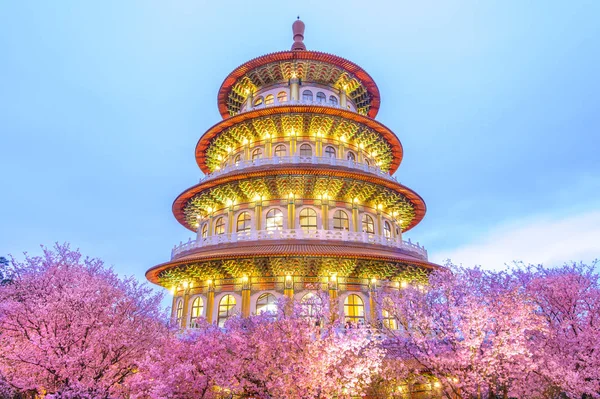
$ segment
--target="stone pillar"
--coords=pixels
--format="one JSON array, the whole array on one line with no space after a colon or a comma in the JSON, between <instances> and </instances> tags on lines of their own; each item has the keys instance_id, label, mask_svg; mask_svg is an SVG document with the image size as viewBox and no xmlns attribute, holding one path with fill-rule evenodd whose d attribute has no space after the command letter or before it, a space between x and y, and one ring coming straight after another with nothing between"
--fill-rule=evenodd
<instances>
[{"instance_id":1,"label":"stone pillar","mask_svg":"<svg viewBox=\"0 0 600 399\"><path fill-rule=\"evenodd\" d=\"M252 109L253 103L253 94L250 92L248 92L248 94L246 98L246 106L245 110L248 111Z\"/></svg>"},{"instance_id":2,"label":"stone pillar","mask_svg":"<svg viewBox=\"0 0 600 399\"><path fill-rule=\"evenodd\" d=\"M295 201L294 194L290 192L288 200L288 229L295 229Z\"/></svg>"},{"instance_id":3,"label":"stone pillar","mask_svg":"<svg viewBox=\"0 0 600 399\"><path fill-rule=\"evenodd\" d=\"M174 288L173 291L173 296L171 312L171 320L173 320L173 322L176 318L176 312L177 298L176 293L177 295L176 288Z\"/></svg>"},{"instance_id":4,"label":"stone pillar","mask_svg":"<svg viewBox=\"0 0 600 399\"><path fill-rule=\"evenodd\" d=\"M181 324L181 328L183 329L187 328L188 324L188 315L190 291L189 287L187 285L187 281L184 285L183 307L183 308Z\"/></svg>"},{"instance_id":5,"label":"stone pillar","mask_svg":"<svg viewBox=\"0 0 600 399\"><path fill-rule=\"evenodd\" d=\"M233 233L234 225L235 224L234 217L233 206L231 205L228 210L228 232L229 234Z\"/></svg>"},{"instance_id":6,"label":"stone pillar","mask_svg":"<svg viewBox=\"0 0 600 399\"><path fill-rule=\"evenodd\" d=\"M256 231L260 231L261 229L262 215L262 198L256 201L255 208L255 227Z\"/></svg>"},{"instance_id":7,"label":"stone pillar","mask_svg":"<svg viewBox=\"0 0 600 399\"><path fill-rule=\"evenodd\" d=\"M249 142L246 138L244 141L243 150L243 160L249 160L251 159L250 152Z\"/></svg>"},{"instance_id":8,"label":"stone pillar","mask_svg":"<svg viewBox=\"0 0 600 399\"><path fill-rule=\"evenodd\" d=\"M322 201L321 207L321 211L322 229L325 230L329 230L329 226L328 213L329 207L328 198L324 194Z\"/></svg>"},{"instance_id":9,"label":"stone pillar","mask_svg":"<svg viewBox=\"0 0 600 399\"><path fill-rule=\"evenodd\" d=\"M251 294L249 277L245 276L242 279L242 306L241 304L242 317L250 317L250 300Z\"/></svg>"},{"instance_id":10,"label":"stone pillar","mask_svg":"<svg viewBox=\"0 0 600 399\"><path fill-rule=\"evenodd\" d=\"M339 145L338 146L338 159L342 160L346 159L344 157L345 151L345 147L344 143L340 141Z\"/></svg>"},{"instance_id":11,"label":"stone pillar","mask_svg":"<svg viewBox=\"0 0 600 399\"><path fill-rule=\"evenodd\" d=\"M289 275L287 275L285 279L284 292L285 297L290 298L288 299L293 300L294 294L294 285L293 276Z\"/></svg>"},{"instance_id":12,"label":"stone pillar","mask_svg":"<svg viewBox=\"0 0 600 399\"><path fill-rule=\"evenodd\" d=\"M316 135L315 142L315 156L320 157L324 156L323 155L323 146L321 133L317 133Z\"/></svg>"},{"instance_id":13,"label":"stone pillar","mask_svg":"<svg viewBox=\"0 0 600 399\"><path fill-rule=\"evenodd\" d=\"M339 318L339 310L338 293L338 289L337 276L333 275L329 277L328 285L328 289L330 305L331 313L331 322L333 322Z\"/></svg>"},{"instance_id":14,"label":"stone pillar","mask_svg":"<svg viewBox=\"0 0 600 399\"><path fill-rule=\"evenodd\" d=\"M212 280L208 280L207 283L207 298L206 319L209 324L213 323L214 301L214 285Z\"/></svg>"},{"instance_id":15,"label":"stone pillar","mask_svg":"<svg viewBox=\"0 0 600 399\"><path fill-rule=\"evenodd\" d=\"M208 224L208 228L207 237L211 237L213 234L213 226L214 218L212 212L210 212L209 217Z\"/></svg>"},{"instance_id":16,"label":"stone pillar","mask_svg":"<svg viewBox=\"0 0 600 399\"><path fill-rule=\"evenodd\" d=\"M354 232L359 232L360 230L360 225L361 221L359 219L359 215L358 204L356 200L354 200L352 206L352 220L353 224Z\"/></svg>"},{"instance_id":17,"label":"stone pillar","mask_svg":"<svg viewBox=\"0 0 600 399\"><path fill-rule=\"evenodd\" d=\"M271 158L272 156L272 139L271 134L267 134L267 137L265 143L265 152L264 157L267 158Z\"/></svg>"},{"instance_id":18,"label":"stone pillar","mask_svg":"<svg viewBox=\"0 0 600 399\"><path fill-rule=\"evenodd\" d=\"M380 236L382 236L383 225L381 208L378 204L377 209L377 218L376 216L377 222L377 234Z\"/></svg>"},{"instance_id":19,"label":"stone pillar","mask_svg":"<svg viewBox=\"0 0 600 399\"><path fill-rule=\"evenodd\" d=\"M377 280L374 278L370 280L369 287L369 303L370 313L369 317L372 327L377 327L377 323L378 319L377 314L376 291L377 285Z\"/></svg>"},{"instance_id":20,"label":"stone pillar","mask_svg":"<svg viewBox=\"0 0 600 399\"><path fill-rule=\"evenodd\" d=\"M294 156L298 154L296 154L297 148L297 138L295 132L291 132L290 135L290 156Z\"/></svg>"},{"instance_id":21,"label":"stone pillar","mask_svg":"<svg viewBox=\"0 0 600 399\"><path fill-rule=\"evenodd\" d=\"M340 90L340 104L341 108L346 109L347 109L347 96L346 92L344 88L343 88L341 89Z\"/></svg>"},{"instance_id":22,"label":"stone pillar","mask_svg":"<svg viewBox=\"0 0 600 399\"><path fill-rule=\"evenodd\" d=\"M300 80L297 78L291 78L289 82L290 82L290 97L292 101L298 101L299 99L299 88Z\"/></svg>"}]
</instances>

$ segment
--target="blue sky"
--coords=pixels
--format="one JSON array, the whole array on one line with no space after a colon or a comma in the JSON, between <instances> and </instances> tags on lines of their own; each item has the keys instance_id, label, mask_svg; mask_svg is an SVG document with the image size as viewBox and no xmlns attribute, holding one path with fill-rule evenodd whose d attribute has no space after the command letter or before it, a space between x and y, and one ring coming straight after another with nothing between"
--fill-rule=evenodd
<instances>
[{"instance_id":1,"label":"blue sky","mask_svg":"<svg viewBox=\"0 0 600 399\"><path fill-rule=\"evenodd\" d=\"M175 221L170 209L174 197L202 176L194 161L194 145L205 130L220 119L216 103L217 90L226 75L244 61L269 52L289 49L292 42L291 25L298 13L306 24L305 42L308 48L336 54L358 63L372 75L382 92L382 106L377 119L395 131L404 145L405 157L396 177L425 197L429 210L423 222L406 235L428 247L431 260L440 262L447 257L458 263L499 267L514 259L552 264L570 260L590 261L600 254L600 23L600 2L484 1L407 2L321 1L285 2L114 1L86 2L64 0L59 2L0 2L0 185L0 255L39 252L39 245L67 241L87 254L100 257L121 273L142 278L146 269L169 258L171 246L192 235Z\"/></svg>"}]
</instances>

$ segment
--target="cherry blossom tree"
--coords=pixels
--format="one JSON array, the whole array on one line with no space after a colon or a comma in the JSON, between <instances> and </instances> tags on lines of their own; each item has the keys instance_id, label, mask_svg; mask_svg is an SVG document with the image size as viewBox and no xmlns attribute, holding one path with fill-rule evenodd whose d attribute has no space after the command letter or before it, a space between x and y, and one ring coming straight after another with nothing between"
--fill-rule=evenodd
<instances>
[{"instance_id":1,"label":"cherry blossom tree","mask_svg":"<svg viewBox=\"0 0 600 399\"><path fill-rule=\"evenodd\" d=\"M398 321L398 329L389 331L391 337L386 343L387 348L402 364L403 373L414 376L427 375L448 395L459 397L478 397L495 395L508 396L535 396L538 386L528 386L521 383L540 368L540 364L535 362L529 342L533 334L544 330L544 324L540 316L534 312L534 306L512 276L507 273L452 267L452 271L448 269L435 272L431 275L427 286L410 285L403 289L380 292L379 299L381 310L386 311Z\"/></svg>"},{"instance_id":2,"label":"cherry blossom tree","mask_svg":"<svg viewBox=\"0 0 600 399\"><path fill-rule=\"evenodd\" d=\"M310 310L312 317L307 317L306 307L301 304L290 304L283 301L277 314L267 313L247 318L234 317L227 322L224 329L206 325L177 337L171 337L163 341L158 349L151 351L146 360L142 362L138 373L129 382L133 398L185 398L189 397L208 398L233 395L243 397L297 399L345 397L363 392L371 381L371 376L378 372L384 353L369 336L369 330L343 332L323 322L330 319L317 302Z\"/></svg>"},{"instance_id":3,"label":"cherry blossom tree","mask_svg":"<svg viewBox=\"0 0 600 399\"><path fill-rule=\"evenodd\" d=\"M547 268L541 265L524 267L515 270L515 274L536 306L536 313L543 317L546 327L541 334L537 334L531 344L533 351L545 366L539 370L538 377L547 383L547 395L564 393L571 397L600 397L600 292L599 277L595 269L596 263L589 265L581 264L568 264L558 268Z\"/></svg>"},{"instance_id":4,"label":"cherry blossom tree","mask_svg":"<svg viewBox=\"0 0 600 399\"><path fill-rule=\"evenodd\" d=\"M138 361L165 333L159 308L161 296L152 293L148 286L139 284L134 278L121 279L98 259L83 258L79 252L72 250L65 244L50 249L44 248L42 257L26 257L23 263L12 259L14 272L10 283L0 287L0 371L10 385L20 391L32 390L51 398L106 398L118 396L121 382L136 371Z\"/></svg>"}]
</instances>

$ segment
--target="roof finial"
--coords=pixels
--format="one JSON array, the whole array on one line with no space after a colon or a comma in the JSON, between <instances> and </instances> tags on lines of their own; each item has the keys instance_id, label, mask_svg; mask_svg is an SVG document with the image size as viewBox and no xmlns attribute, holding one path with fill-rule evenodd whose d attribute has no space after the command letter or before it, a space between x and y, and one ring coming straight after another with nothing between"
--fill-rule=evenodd
<instances>
[{"instance_id":1,"label":"roof finial","mask_svg":"<svg viewBox=\"0 0 600 399\"><path fill-rule=\"evenodd\" d=\"M305 24L301 21L298 15L298 19L294 22L292 26L294 42L290 50L306 50L306 47L303 42L304 36Z\"/></svg>"}]
</instances>

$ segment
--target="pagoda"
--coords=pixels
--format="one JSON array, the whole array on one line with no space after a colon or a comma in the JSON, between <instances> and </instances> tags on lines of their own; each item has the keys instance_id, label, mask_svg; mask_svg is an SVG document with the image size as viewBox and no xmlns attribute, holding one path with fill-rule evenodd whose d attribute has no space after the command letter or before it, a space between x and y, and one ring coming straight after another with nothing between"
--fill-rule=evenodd
<instances>
[{"instance_id":1,"label":"pagoda","mask_svg":"<svg viewBox=\"0 0 600 399\"><path fill-rule=\"evenodd\" d=\"M154 266L146 272L147 280L173 291L172 316L182 328L193 328L197 319L202 317L221 326L234 314L249 315L274 310L278 299L284 296L301 302L310 298L319 290L328 292L345 321L361 324L382 322L393 329L394 322L377 313L373 291L384 286L400 287L410 281L426 281L428 273L439 266L428 262L427 252L422 246L403 240L403 233L417 225L425 215L426 205L420 196L393 177L402 160L403 150L400 140L391 130L375 119L380 106L380 93L372 77L357 64L335 55L307 50L303 42L305 26L299 19L293 23L293 42L291 50L267 54L244 63L226 77L218 91L218 107L223 119L208 129L200 138L195 149L196 162L204 175L197 184L181 193L174 201L172 210L179 223L196 234L195 238L172 248L170 261Z\"/></svg>"}]
</instances>

